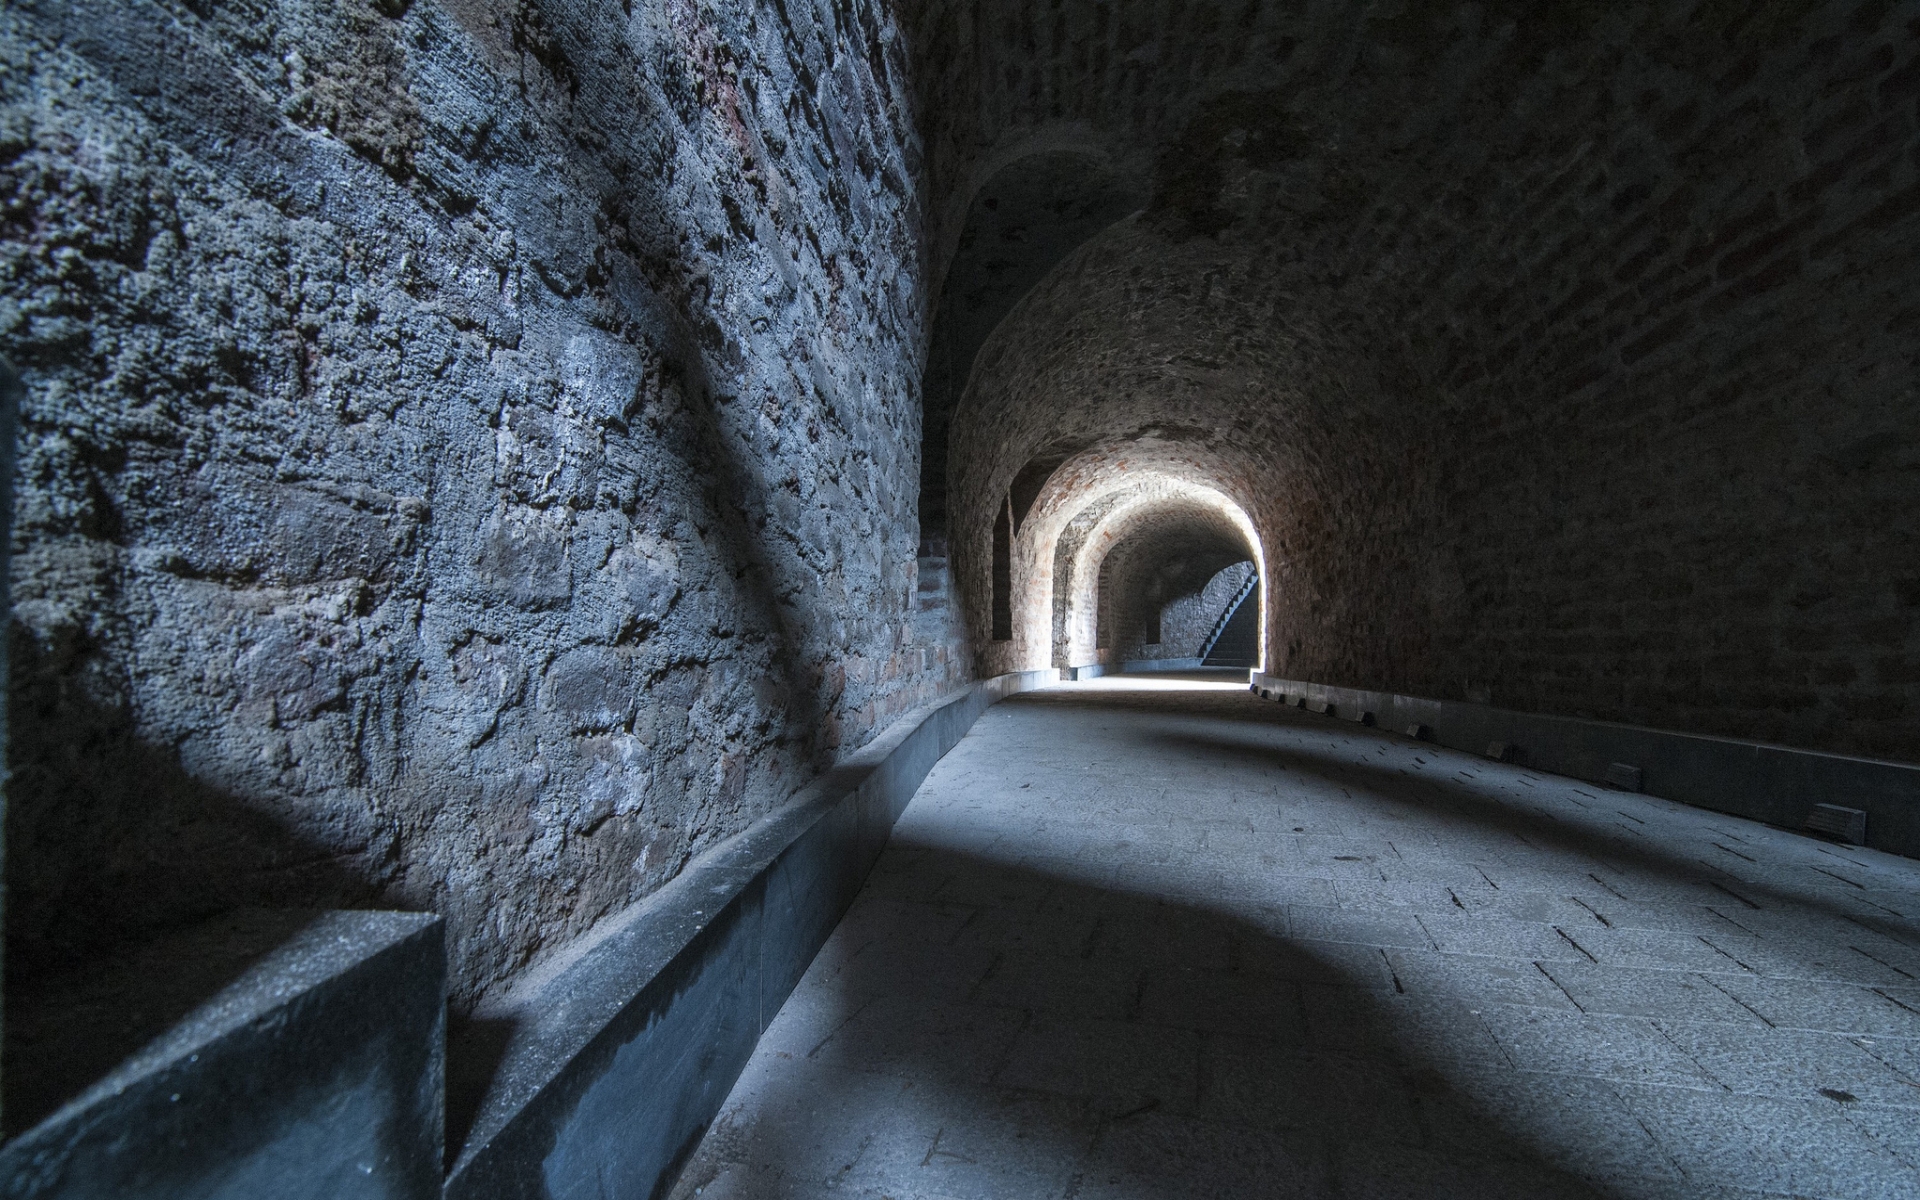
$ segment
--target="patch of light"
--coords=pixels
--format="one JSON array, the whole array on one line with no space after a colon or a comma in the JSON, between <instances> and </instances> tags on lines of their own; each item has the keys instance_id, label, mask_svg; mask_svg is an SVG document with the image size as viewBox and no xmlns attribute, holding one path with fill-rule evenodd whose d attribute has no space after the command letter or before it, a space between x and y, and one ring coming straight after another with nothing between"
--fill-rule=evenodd
<instances>
[{"instance_id":1,"label":"patch of light","mask_svg":"<svg viewBox=\"0 0 1920 1200\"><path fill-rule=\"evenodd\" d=\"M1079 546L1070 578L1068 653L1075 666L1093 661L1099 562L1119 538L1115 532L1142 513L1178 500L1214 509L1239 531L1250 549L1258 581L1258 671L1267 670L1267 614L1271 582L1263 543L1253 523L1239 504L1219 489L1184 478L1156 474L1128 476L1123 473L1112 477L1101 490L1084 492L1082 508L1123 485L1139 486L1143 478L1153 483L1130 502L1105 515ZM1035 658L1027 669L1039 669L1047 656L1054 616L1052 602L1022 606L1028 622L1024 643L1035 648ZM1074 509L1060 505L1053 521L1039 532L1037 561L1051 564L1055 546ZM1051 569L1035 581L1050 593L1054 585Z\"/></svg>"},{"instance_id":2,"label":"patch of light","mask_svg":"<svg viewBox=\"0 0 1920 1200\"><path fill-rule=\"evenodd\" d=\"M1204 679L1178 673L1169 673L1165 675L1151 674L1112 675L1061 684L1065 688L1099 692L1130 691L1179 692L1242 692L1248 690L1248 680L1241 678L1227 679Z\"/></svg>"}]
</instances>

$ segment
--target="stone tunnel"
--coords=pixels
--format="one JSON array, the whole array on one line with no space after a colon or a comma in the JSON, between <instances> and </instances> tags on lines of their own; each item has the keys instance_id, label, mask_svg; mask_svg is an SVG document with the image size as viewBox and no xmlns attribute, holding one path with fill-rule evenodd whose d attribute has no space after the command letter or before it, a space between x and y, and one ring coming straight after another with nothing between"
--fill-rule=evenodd
<instances>
[{"instance_id":1,"label":"stone tunnel","mask_svg":"<svg viewBox=\"0 0 1920 1200\"><path fill-rule=\"evenodd\" d=\"M1920 1194L1920 34L1920 5L1892 0L109 0L10 0L0 21L0 415L7 421L5 919L0 1196L565 1198L1354 1196L1858 1197Z\"/></svg>"}]
</instances>

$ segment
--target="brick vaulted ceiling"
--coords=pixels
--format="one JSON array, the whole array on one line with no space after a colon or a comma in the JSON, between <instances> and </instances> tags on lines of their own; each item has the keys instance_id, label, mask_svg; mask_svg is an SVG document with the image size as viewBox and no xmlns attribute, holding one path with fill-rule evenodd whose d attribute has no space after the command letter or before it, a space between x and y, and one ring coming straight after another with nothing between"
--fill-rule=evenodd
<instances>
[{"instance_id":1,"label":"brick vaulted ceiling","mask_svg":"<svg viewBox=\"0 0 1920 1200\"><path fill-rule=\"evenodd\" d=\"M1045 227L1041 278L1000 305L960 386L929 386L929 454L945 450L946 520L970 612L984 612L989 524L1023 467L1090 446L1180 443L1261 530L1272 575L1269 671L1881 754L1920 751L1912 693L1920 671L1920 448L1914 437L1916 97L1915 12L1889 4L1048 3L982 2L908 5L925 151L933 280L977 279L1008 228ZM1083 213L1139 202L1066 250L1057 212L1076 183ZM947 290L934 313L932 344L951 347L980 311L957 312Z\"/></svg>"}]
</instances>

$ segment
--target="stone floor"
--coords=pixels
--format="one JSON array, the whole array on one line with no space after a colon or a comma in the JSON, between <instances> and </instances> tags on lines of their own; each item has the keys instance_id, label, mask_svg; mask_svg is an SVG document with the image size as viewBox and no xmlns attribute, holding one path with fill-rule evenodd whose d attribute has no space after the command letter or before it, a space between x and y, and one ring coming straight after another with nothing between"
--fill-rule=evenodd
<instances>
[{"instance_id":1,"label":"stone floor","mask_svg":"<svg viewBox=\"0 0 1920 1200\"><path fill-rule=\"evenodd\" d=\"M922 786L867 888L775 1021L674 1193L703 1200L824 1195L895 1198L1552 1197L1920 1196L1920 863L1474 758L1256 700L1238 685L1120 677L1028 694L992 708Z\"/></svg>"}]
</instances>

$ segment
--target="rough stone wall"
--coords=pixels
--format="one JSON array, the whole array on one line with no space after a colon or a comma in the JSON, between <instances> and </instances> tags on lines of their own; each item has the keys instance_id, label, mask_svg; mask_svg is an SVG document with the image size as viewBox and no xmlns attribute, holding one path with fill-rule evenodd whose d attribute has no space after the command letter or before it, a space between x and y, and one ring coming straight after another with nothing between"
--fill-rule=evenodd
<instances>
[{"instance_id":1,"label":"rough stone wall","mask_svg":"<svg viewBox=\"0 0 1920 1200\"><path fill-rule=\"evenodd\" d=\"M1166 629L1156 627L1164 609L1176 597L1195 593L1224 566L1246 557L1249 550L1224 515L1194 506L1177 504L1136 517L1127 533L1108 550L1098 569L1101 630L1113 662L1181 656L1166 648Z\"/></svg>"},{"instance_id":2,"label":"rough stone wall","mask_svg":"<svg viewBox=\"0 0 1920 1200\"><path fill-rule=\"evenodd\" d=\"M1161 614L1161 638L1158 647L1142 647L1156 652L1142 657L1187 658L1200 657L1216 626L1228 613L1228 606L1240 596L1240 590L1254 573L1252 562L1242 562L1222 569L1209 579L1200 591L1178 598L1166 605Z\"/></svg>"},{"instance_id":3,"label":"rough stone wall","mask_svg":"<svg viewBox=\"0 0 1920 1200\"><path fill-rule=\"evenodd\" d=\"M1043 9L1006 0L933 0L909 6L934 191L1050 137L1153 148L1148 211L1112 226L1058 265L986 342L956 413L951 478L998 480L1056 440L1181 439L1217 465L1211 482L1240 499L1260 531L1270 570L1269 669L1286 675L1911 759L1920 758L1920 443L1912 413L1920 323L1911 294L1920 237L1920 5L1884 3L1393 4L1072 3ZM959 496L952 541L964 592L982 527Z\"/></svg>"},{"instance_id":4,"label":"rough stone wall","mask_svg":"<svg viewBox=\"0 0 1920 1200\"><path fill-rule=\"evenodd\" d=\"M398 904L446 913L460 1003L674 874L689 856L777 805L833 756L957 681L965 662L913 643L923 293L917 136L902 50L884 5L482 0L19 0L0 13L0 336L27 383L14 566L13 782L8 837L10 969L37 970L236 903Z\"/></svg>"}]
</instances>

